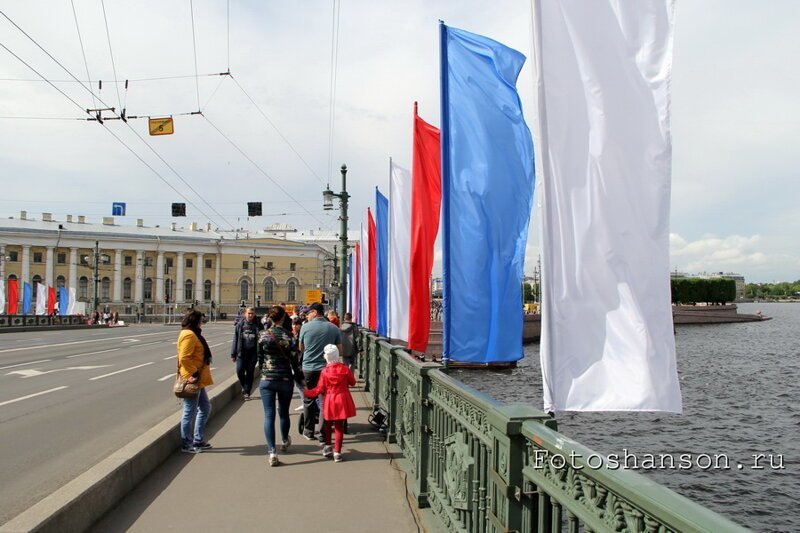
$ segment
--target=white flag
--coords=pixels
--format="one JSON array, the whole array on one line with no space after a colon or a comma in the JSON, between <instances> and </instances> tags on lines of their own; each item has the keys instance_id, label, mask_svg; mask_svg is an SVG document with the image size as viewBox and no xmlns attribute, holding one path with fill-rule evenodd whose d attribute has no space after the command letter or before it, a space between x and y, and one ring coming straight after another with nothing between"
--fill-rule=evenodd
<instances>
[{"instance_id":1,"label":"white flag","mask_svg":"<svg viewBox=\"0 0 800 533\"><path fill-rule=\"evenodd\" d=\"M368 328L369 320L369 249L368 226L368 216L366 210L363 216L363 222L361 226L361 266L360 264L361 272L361 314L362 320L361 325Z\"/></svg>"},{"instance_id":2,"label":"white flag","mask_svg":"<svg viewBox=\"0 0 800 533\"><path fill-rule=\"evenodd\" d=\"M541 353L545 411L683 411L677 374L670 294L668 239L671 177L670 86L674 20L674 0L639 0L633 1L535 0L534 9L537 90L539 175L543 178L543 315Z\"/></svg>"},{"instance_id":3,"label":"white flag","mask_svg":"<svg viewBox=\"0 0 800 533\"><path fill-rule=\"evenodd\" d=\"M0 314L5 314L5 305L6 301L5 294L5 280L1 279L0 279Z\"/></svg>"},{"instance_id":4,"label":"white flag","mask_svg":"<svg viewBox=\"0 0 800 533\"><path fill-rule=\"evenodd\" d=\"M48 293L47 286L43 283L37 283L36 292L36 298L35 315L45 315L47 312L47 305Z\"/></svg>"},{"instance_id":5,"label":"white flag","mask_svg":"<svg viewBox=\"0 0 800 533\"><path fill-rule=\"evenodd\" d=\"M391 162L390 189L390 203L389 266L389 310L388 337L408 341L409 310L410 249L411 245L411 187L412 183L410 171Z\"/></svg>"},{"instance_id":6,"label":"white flag","mask_svg":"<svg viewBox=\"0 0 800 533\"><path fill-rule=\"evenodd\" d=\"M67 315L74 315L76 311L75 307L76 301L76 292L75 288L70 287L68 290L69 297L67 307Z\"/></svg>"}]
</instances>

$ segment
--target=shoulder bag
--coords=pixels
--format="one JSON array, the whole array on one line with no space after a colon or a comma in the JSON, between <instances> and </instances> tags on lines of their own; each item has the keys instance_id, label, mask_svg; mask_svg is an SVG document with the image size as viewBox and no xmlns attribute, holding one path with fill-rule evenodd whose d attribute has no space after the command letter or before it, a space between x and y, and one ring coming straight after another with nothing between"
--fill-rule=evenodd
<instances>
[{"instance_id":1,"label":"shoulder bag","mask_svg":"<svg viewBox=\"0 0 800 533\"><path fill-rule=\"evenodd\" d=\"M191 383L186 380L180 373L180 364L178 361L178 368L173 387L173 391L176 397L184 399L189 399L196 398L200 390L199 382ZM205 362L196 373L199 381Z\"/></svg>"}]
</instances>

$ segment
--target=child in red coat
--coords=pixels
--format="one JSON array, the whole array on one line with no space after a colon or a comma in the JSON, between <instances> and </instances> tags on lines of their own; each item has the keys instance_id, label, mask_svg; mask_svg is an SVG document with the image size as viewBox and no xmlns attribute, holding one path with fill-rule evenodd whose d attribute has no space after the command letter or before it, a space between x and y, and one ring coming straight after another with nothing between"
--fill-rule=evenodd
<instances>
[{"instance_id":1,"label":"child in red coat","mask_svg":"<svg viewBox=\"0 0 800 533\"><path fill-rule=\"evenodd\" d=\"M317 387L303 391L305 396L311 398L323 394L323 412L325 445L323 451L323 456L327 458L333 457L335 462L343 461L341 451L344 434L344 426L346 419L356 415L356 410L354 402L349 390L349 386L354 386L356 382L354 376L349 368L341 362L337 348L333 343L324 347L324 355L327 365L320 375ZM331 445L331 425L335 432L335 439L333 449Z\"/></svg>"}]
</instances>

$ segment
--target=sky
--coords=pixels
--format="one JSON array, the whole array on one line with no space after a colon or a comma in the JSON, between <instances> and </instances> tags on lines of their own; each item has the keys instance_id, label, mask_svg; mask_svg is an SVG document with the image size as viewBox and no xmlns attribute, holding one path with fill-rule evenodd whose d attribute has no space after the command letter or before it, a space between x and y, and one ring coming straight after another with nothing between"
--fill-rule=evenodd
<instances>
[{"instance_id":1,"label":"sky","mask_svg":"<svg viewBox=\"0 0 800 533\"><path fill-rule=\"evenodd\" d=\"M374 205L374 187L388 193L389 160L410 168L413 101L418 101L421 117L439 126L439 74L438 21L491 37L532 57L529 0L383 2L374 0L278 2L210 0L187 1L49 0L30 2L0 0L0 161L2 176L0 217L18 216L22 209L37 220L45 211L62 221L68 213L96 222L111 214L111 202L127 202L127 215L116 222L131 225L141 217L147 226L212 222L213 227L258 230L282 222L301 229L338 229L337 212L322 210L322 190L341 191L340 165L347 164L351 228L356 228L367 206ZM737 272L750 283L800 280L800 186L794 157L800 152L800 99L795 95L800 79L800 34L796 30L800 4L792 0L677 0L672 81L673 164L670 245L671 269L689 273ZM127 116L174 116L174 135L149 137L146 119L87 121L84 109L125 108ZM530 61L519 76L518 87L529 126L536 120ZM539 209L532 216L524 271L530 276L539 254ZM247 219L246 202L262 201L264 217ZM186 219L170 218L171 202L188 202Z\"/></svg>"}]
</instances>

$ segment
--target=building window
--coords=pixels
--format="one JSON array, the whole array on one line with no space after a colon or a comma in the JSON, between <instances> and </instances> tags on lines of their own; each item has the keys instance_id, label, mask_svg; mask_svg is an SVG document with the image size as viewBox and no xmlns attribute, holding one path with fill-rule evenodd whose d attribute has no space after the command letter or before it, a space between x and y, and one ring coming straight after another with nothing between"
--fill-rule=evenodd
<instances>
[{"instance_id":1,"label":"building window","mask_svg":"<svg viewBox=\"0 0 800 533\"><path fill-rule=\"evenodd\" d=\"M210 269L213 267L211 259L205 259L205 267L206 269Z\"/></svg>"},{"instance_id":2,"label":"building window","mask_svg":"<svg viewBox=\"0 0 800 533\"><path fill-rule=\"evenodd\" d=\"M85 276L81 276L79 280L78 294L78 298L83 301L88 301L88 278Z\"/></svg>"},{"instance_id":3,"label":"building window","mask_svg":"<svg viewBox=\"0 0 800 533\"><path fill-rule=\"evenodd\" d=\"M244 270L248 270L249 264L249 262L247 261L243 261L242 264L242 269Z\"/></svg>"},{"instance_id":4,"label":"building window","mask_svg":"<svg viewBox=\"0 0 800 533\"><path fill-rule=\"evenodd\" d=\"M183 300L192 300L193 298L193 283L191 279L187 279L185 282L184 287L184 296Z\"/></svg>"},{"instance_id":5,"label":"building window","mask_svg":"<svg viewBox=\"0 0 800 533\"><path fill-rule=\"evenodd\" d=\"M245 301L249 300L249 284L247 280L242 280L240 284L240 300Z\"/></svg>"},{"instance_id":6,"label":"building window","mask_svg":"<svg viewBox=\"0 0 800 533\"><path fill-rule=\"evenodd\" d=\"M56 286L57 288L61 288L65 287L65 283L66 281L64 276L63 275L59 275L56 279Z\"/></svg>"},{"instance_id":7,"label":"building window","mask_svg":"<svg viewBox=\"0 0 800 533\"><path fill-rule=\"evenodd\" d=\"M18 260L18 252L16 251L9 251L8 254L8 261L11 262L17 262Z\"/></svg>"},{"instance_id":8,"label":"building window","mask_svg":"<svg viewBox=\"0 0 800 533\"><path fill-rule=\"evenodd\" d=\"M206 280L204 283L203 297L205 301L207 301L211 300L212 283L210 280Z\"/></svg>"},{"instance_id":9,"label":"building window","mask_svg":"<svg viewBox=\"0 0 800 533\"><path fill-rule=\"evenodd\" d=\"M146 278L144 282L144 300L148 301L152 301L153 298L152 293L152 279L150 278Z\"/></svg>"},{"instance_id":10,"label":"building window","mask_svg":"<svg viewBox=\"0 0 800 533\"><path fill-rule=\"evenodd\" d=\"M193 259L189 258L185 259L185 264L186 268L192 268L193 264Z\"/></svg>"},{"instance_id":11,"label":"building window","mask_svg":"<svg viewBox=\"0 0 800 533\"><path fill-rule=\"evenodd\" d=\"M264 289L265 301L269 302L274 300L274 284L272 280L268 279L264 283Z\"/></svg>"},{"instance_id":12,"label":"building window","mask_svg":"<svg viewBox=\"0 0 800 533\"><path fill-rule=\"evenodd\" d=\"M126 277L123 281L123 300L132 300L132 281L130 277Z\"/></svg>"},{"instance_id":13,"label":"building window","mask_svg":"<svg viewBox=\"0 0 800 533\"><path fill-rule=\"evenodd\" d=\"M62 264L66 264L66 253L58 253L57 256L57 264L64 265Z\"/></svg>"},{"instance_id":14,"label":"building window","mask_svg":"<svg viewBox=\"0 0 800 533\"><path fill-rule=\"evenodd\" d=\"M42 252L33 252L33 263L42 263Z\"/></svg>"},{"instance_id":15,"label":"building window","mask_svg":"<svg viewBox=\"0 0 800 533\"><path fill-rule=\"evenodd\" d=\"M274 269L274 265L272 261L268 261L266 267L267 270L272 270Z\"/></svg>"},{"instance_id":16,"label":"building window","mask_svg":"<svg viewBox=\"0 0 800 533\"><path fill-rule=\"evenodd\" d=\"M287 299L290 301L295 301L296 299L296 285L294 281L289 281L287 285Z\"/></svg>"},{"instance_id":17,"label":"building window","mask_svg":"<svg viewBox=\"0 0 800 533\"><path fill-rule=\"evenodd\" d=\"M173 267L173 258L171 257L166 257L166 267L171 268Z\"/></svg>"},{"instance_id":18,"label":"building window","mask_svg":"<svg viewBox=\"0 0 800 533\"><path fill-rule=\"evenodd\" d=\"M104 301L110 301L110 278L104 277L101 281L101 299Z\"/></svg>"},{"instance_id":19,"label":"building window","mask_svg":"<svg viewBox=\"0 0 800 533\"><path fill-rule=\"evenodd\" d=\"M123 262L124 266L132 266L133 262L133 256L127 255L126 254L123 258Z\"/></svg>"},{"instance_id":20,"label":"building window","mask_svg":"<svg viewBox=\"0 0 800 533\"><path fill-rule=\"evenodd\" d=\"M165 292L164 296L165 302L170 303L173 299L173 284L172 279L166 279L165 282L165 286L164 290Z\"/></svg>"},{"instance_id":21,"label":"building window","mask_svg":"<svg viewBox=\"0 0 800 533\"><path fill-rule=\"evenodd\" d=\"M290 263L290 271L295 272L296 270L296 263Z\"/></svg>"},{"instance_id":22,"label":"building window","mask_svg":"<svg viewBox=\"0 0 800 533\"><path fill-rule=\"evenodd\" d=\"M42 279L40 275L35 275L32 279L32 302L36 302L38 290L37 291L38 284L40 284Z\"/></svg>"}]
</instances>

